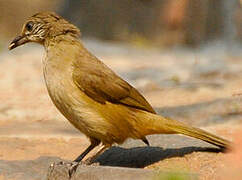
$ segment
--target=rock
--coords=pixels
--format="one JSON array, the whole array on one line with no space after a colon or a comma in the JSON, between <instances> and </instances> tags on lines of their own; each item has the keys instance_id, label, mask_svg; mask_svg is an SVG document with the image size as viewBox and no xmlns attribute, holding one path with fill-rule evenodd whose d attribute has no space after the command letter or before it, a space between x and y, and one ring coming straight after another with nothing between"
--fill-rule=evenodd
<instances>
[{"instance_id":1,"label":"rock","mask_svg":"<svg viewBox=\"0 0 242 180\"><path fill-rule=\"evenodd\" d=\"M78 165L75 170L75 167L71 169L69 163L64 163L60 164L54 164L49 167L47 178L46 180L79 180L83 179L88 180L103 180L101 179L110 180L124 180L122 179L129 180L137 179L142 180L150 179L155 176L155 172L156 171L133 168L112 167L106 166L94 166Z\"/></svg>"},{"instance_id":2,"label":"rock","mask_svg":"<svg viewBox=\"0 0 242 180\"><path fill-rule=\"evenodd\" d=\"M10 161L0 160L0 174L2 179L0 180L5 180L9 179L14 180L43 180L45 179L47 170L50 164L53 162L61 161L62 160L56 157L41 157L39 158L34 160Z\"/></svg>"}]
</instances>

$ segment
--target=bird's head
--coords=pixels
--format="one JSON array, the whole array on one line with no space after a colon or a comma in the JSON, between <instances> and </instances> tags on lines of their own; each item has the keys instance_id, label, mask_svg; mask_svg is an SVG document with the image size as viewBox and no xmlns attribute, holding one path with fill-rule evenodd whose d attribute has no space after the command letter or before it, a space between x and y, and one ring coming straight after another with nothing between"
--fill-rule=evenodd
<instances>
[{"instance_id":1,"label":"bird's head","mask_svg":"<svg viewBox=\"0 0 242 180\"><path fill-rule=\"evenodd\" d=\"M21 34L14 39L10 44L9 46L9 50L11 50L15 48L28 42L35 42L43 45L46 39L55 37L60 35L69 34L74 37L79 38L80 34L80 32L78 28L64 19L60 16L55 13L51 12L42 12L34 15L29 18L23 26Z\"/></svg>"}]
</instances>

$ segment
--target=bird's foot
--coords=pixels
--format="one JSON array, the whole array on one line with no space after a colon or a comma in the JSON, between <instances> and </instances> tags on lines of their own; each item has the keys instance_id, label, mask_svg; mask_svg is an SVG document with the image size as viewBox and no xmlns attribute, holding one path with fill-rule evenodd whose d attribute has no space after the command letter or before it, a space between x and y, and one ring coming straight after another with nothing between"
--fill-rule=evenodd
<instances>
[{"instance_id":1,"label":"bird's foot","mask_svg":"<svg viewBox=\"0 0 242 180\"><path fill-rule=\"evenodd\" d=\"M73 168L73 167L81 165L79 166L96 166L100 165L99 162L93 162L91 158L89 160L89 158L83 161L78 162L74 161L69 161L71 162L65 161L61 161L56 163L52 163L51 166L65 166Z\"/></svg>"},{"instance_id":2,"label":"bird's foot","mask_svg":"<svg viewBox=\"0 0 242 180\"><path fill-rule=\"evenodd\" d=\"M51 172L52 170L57 168L60 169L64 169L62 168L66 169L69 175L70 178L76 171L78 166L97 166L101 165L97 162L93 162L92 159L93 158L89 158L84 161L77 162L75 161L65 161L55 162L51 164L49 169L50 169Z\"/></svg>"},{"instance_id":3,"label":"bird's foot","mask_svg":"<svg viewBox=\"0 0 242 180\"><path fill-rule=\"evenodd\" d=\"M76 170L79 165L79 163L77 162L71 162L62 161L58 162L55 162L50 165L49 170L50 175L52 172L53 171L60 171L65 172L70 176L68 177L72 177L72 176L76 171Z\"/></svg>"},{"instance_id":4,"label":"bird's foot","mask_svg":"<svg viewBox=\"0 0 242 180\"><path fill-rule=\"evenodd\" d=\"M71 167L79 165L79 163L74 161L62 161L55 163L51 163L56 165L59 166L64 166Z\"/></svg>"}]
</instances>

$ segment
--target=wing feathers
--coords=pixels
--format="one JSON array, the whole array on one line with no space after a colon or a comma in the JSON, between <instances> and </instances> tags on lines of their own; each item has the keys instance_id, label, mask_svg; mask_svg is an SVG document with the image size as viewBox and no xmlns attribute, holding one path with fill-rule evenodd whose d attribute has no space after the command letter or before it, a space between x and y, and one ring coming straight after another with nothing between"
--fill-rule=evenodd
<instances>
[{"instance_id":1,"label":"wing feathers","mask_svg":"<svg viewBox=\"0 0 242 180\"><path fill-rule=\"evenodd\" d=\"M80 60L76 62L73 66L74 67L73 72L73 80L78 87L88 96L94 100L100 103L105 104L107 100L112 103L125 105L131 107L144 110L152 113L156 113L151 106L139 92L125 81L118 76L110 69L104 64L100 61L94 57L92 58L89 56L87 60Z\"/></svg>"}]
</instances>

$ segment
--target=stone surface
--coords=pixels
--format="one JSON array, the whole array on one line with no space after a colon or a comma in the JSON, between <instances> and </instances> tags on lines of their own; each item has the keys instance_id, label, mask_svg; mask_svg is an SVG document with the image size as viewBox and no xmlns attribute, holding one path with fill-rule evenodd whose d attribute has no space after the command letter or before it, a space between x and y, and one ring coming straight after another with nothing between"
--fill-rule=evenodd
<instances>
[{"instance_id":1,"label":"stone surface","mask_svg":"<svg viewBox=\"0 0 242 180\"><path fill-rule=\"evenodd\" d=\"M104 179L107 180L114 180L112 179L119 180L123 179L127 180L138 179L142 180L151 179L155 176L155 172L150 170L146 170L131 168L123 168L119 167L119 168L115 167L101 166L92 166L92 167L83 165L85 166L80 165L74 169L74 170L67 165L66 164L62 165L58 165L54 164L54 165L50 167L48 172L47 179L48 180L70 180L68 179L75 180L85 179L100 180Z\"/></svg>"}]
</instances>

